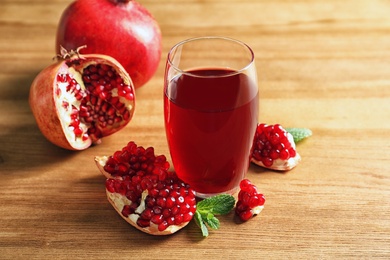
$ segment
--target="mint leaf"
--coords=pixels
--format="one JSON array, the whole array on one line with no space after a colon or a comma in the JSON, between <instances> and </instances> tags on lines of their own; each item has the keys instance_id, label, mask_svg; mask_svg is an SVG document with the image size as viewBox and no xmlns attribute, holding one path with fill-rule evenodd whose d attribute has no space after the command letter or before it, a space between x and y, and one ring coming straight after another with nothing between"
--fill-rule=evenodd
<instances>
[{"instance_id":1,"label":"mint leaf","mask_svg":"<svg viewBox=\"0 0 390 260\"><path fill-rule=\"evenodd\" d=\"M308 137L312 135L312 131L310 129L304 128L285 128L286 131L290 133L293 137L294 138L294 142L297 143Z\"/></svg>"},{"instance_id":2,"label":"mint leaf","mask_svg":"<svg viewBox=\"0 0 390 260\"><path fill-rule=\"evenodd\" d=\"M213 214L209 213L205 219L204 219L206 223L207 223L210 228L214 229L218 229L220 227L220 223L219 221Z\"/></svg>"},{"instance_id":3,"label":"mint leaf","mask_svg":"<svg viewBox=\"0 0 390 260\"><path fill-rule=\"evenodd\" d=\"M207 225L213 229L218 229L220 226L220 222L214 215L223 215L227 214L234 208L235 202L235 198L230 195L222 194L224 195L218 195L211 197L205 199L197 203L197 209L194 217L196 222L201 229L203 237L207 237L209 233L208 232Z\"/></svg>"},{"instance_id":4,"label":"mint leaf","mask_svg":"<svg viewBox=\"0 0 390 260\"><path fill-rule=\"evenodd\" d=\"M208 234L208 230L207 227L203 221L201 214L197 211L196 210L194 217L195 221L200 228L201 228L202 234L205 237L207 237L209 233Z\"/></svg>"},{"instance_id":5,"label":"mint leaf","mask_svg":"<svg viewBox=\"0 0 390 260\"><path fill-rule=\"evenodd\" d=\"M235 204L235 200L233 196L225 194L220 194L222 195L218 195L211 197L207 198L197 203L197 209L201 212L209 212L214 214L223 215L227 214L231 211Z\"/></svg>"}]
</instances>

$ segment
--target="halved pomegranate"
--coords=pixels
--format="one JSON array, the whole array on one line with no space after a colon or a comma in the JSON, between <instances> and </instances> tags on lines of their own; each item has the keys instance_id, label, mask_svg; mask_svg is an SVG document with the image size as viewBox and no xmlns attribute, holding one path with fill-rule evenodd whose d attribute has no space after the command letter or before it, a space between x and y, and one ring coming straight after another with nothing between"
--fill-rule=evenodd
<instances>
[{"instance_id":1,"label":"halved pomegranate","mask_svg":"<svg viewBox=\"0 0 390 260\"><path fill-rule=\"evenodd\" d=\"M135 93L132 81L126 71L116 60L109 56L97 54L80 55L78 50L68 52L63 48L58 61L42 70L33 81L30 90L29 103L38 126L43 135L51 142L60 147L71 150L82 150L88 148L92 143L99 144L102 137L113 134L128 124L133 115L135 107Z\"/></svg>"},{"instance_id":2,"label":"halved pomegranate","mask_svg":"<svg viewBox=\"0 0 390 260\"><path fill-rule=\"evenodd\" d=\"M166 235L174 233L188 224L193 217L196 210L196 200L194 191L185 183L180 180L175 173L169 170L170 166L164 155L155 155L153 147L145 148L138 146L133 142L129 142L122 150L116 152L111 156L95 157L95 162L102 173L107 177L106 184L106 188L107 198L114 208L121 216L124 219L133 226L142 231L154 235Z\"/></svg>"},{"instance_id":3,"label":"halved pomegranate","mask_svg":"<svg viewBox=\"0 0 390 260\"><path fill-rule=\"evenodd\" d=\"M253 146L251 161L260 166L274 170L285 171L292 169L298 164L301 159L300 155L297 152L293 136L288 132L279 124L273 125L259 124L256 131Z\"/></svg>"}]
</instances>

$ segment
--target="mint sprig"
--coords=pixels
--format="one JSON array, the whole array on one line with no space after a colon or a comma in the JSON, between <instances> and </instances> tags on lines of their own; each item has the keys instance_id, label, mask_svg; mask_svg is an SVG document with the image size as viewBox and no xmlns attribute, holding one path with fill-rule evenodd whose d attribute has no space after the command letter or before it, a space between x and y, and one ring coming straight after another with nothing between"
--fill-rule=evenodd
<instances>
[{"instance_id":1,"label":"mint sprig","mask_svg":"<svg viewBox=\"0 0 390 260\"><path fill-rule=\"evenodd\" d=\"M197 203L197 208L194 217L197 224L201 229L203 237L207 237L209 235L208 228L209 227L213 229L218 229L220 226L220 222L214 215L224 215L229 213L234 207L235 203L235 199L232 195L222 194L211 197L207 198Z\"/></svg>"},{"instance_id":2,"label":"mint sprig","mask_svg":"<svg viewBox=\"0 0 390 260\"><path fill-rule=\"evenodd\" d=\"M290 133L293 137L295 143L297 143L308 137L312 135L312 131L310 129L306 128L285 128L286 131Z\"/></svg>"}]
</instances>

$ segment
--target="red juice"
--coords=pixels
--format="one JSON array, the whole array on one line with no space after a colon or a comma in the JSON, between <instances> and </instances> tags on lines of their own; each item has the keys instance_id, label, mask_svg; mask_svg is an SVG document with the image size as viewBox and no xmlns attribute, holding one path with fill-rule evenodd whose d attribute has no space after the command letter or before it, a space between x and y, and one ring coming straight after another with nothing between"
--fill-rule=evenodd
<instances>
[{"instance_id":1,"label":"red juice","mask_svg":"<svg viewBox=\"0 0 390 260\"><path fill-rule=\"evenodd\" d=\"M178 75L166 84L164 97L166 133L172 160L175 170L180 178L191 185L196 192L202 194L210 194L233 191L244 177L249 165L249 157L258 118L258 89L256 83L244 73L237 73L224 69L197 69L185 74Z\"/></svg>"}]
</instances>

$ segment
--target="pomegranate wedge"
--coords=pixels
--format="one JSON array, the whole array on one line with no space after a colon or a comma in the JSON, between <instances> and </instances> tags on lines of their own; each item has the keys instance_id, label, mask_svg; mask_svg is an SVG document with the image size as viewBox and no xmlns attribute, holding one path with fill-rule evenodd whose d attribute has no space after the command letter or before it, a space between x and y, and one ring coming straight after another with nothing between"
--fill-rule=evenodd
<instances>
[{"instance_id":1,"label":"pomegranate wedge","mask_svg":"<svg viewBox=\"0 0 390 260\"><path fill-rule=\"evenodd\" d=\"M259 124L256 130L253 146L251 161L256 164L263 167L280 171L286 171L292 169L300 162L301 158L297 152L293 137L290 133L289 133L281 126L277 124L273 125Z\"/></svg>"},{"instance_id":2,"label":"pomegranate wedge","mask_svg":"<svg viewBox=\"0 0 390 260\"><path fill-rule=\"evenodd\" d=\"M178 178L174 172L168 171L169 165L164 155L160 155L156 156L152 147L146 149L141 146L137 146L134 142L130 142L121 150L116 152L111 156L95 157L95 162L100 170L106 178L106 188L107 198L117 212L130 224L143 232L154 235L168 235L176 232L188 224L193 217L196 210L196 202L195 195L192 189Z\"/></svg>"}]
</instances>

